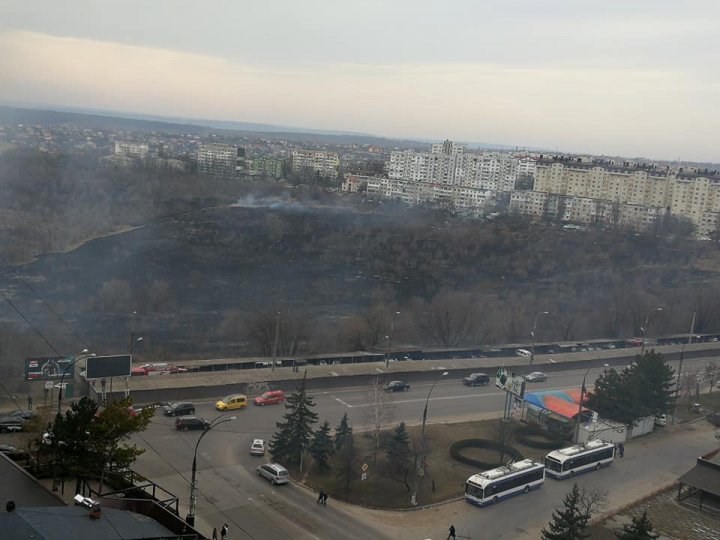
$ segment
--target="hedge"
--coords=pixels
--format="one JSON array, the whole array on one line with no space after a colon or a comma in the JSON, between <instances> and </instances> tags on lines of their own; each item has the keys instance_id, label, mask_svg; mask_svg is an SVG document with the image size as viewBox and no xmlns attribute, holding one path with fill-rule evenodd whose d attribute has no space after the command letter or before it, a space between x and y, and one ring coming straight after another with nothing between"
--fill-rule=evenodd
<instances>
[{"instance_id":1,"label":"hedge","mask_svg":"<svg viewBox=\"0 0 720 540\"><path fill-rule=\"evenodd\" d=\"M515 433L515 438L519 443L531 448L544 449L555 449L563 447L565 443L564 439L535 426L520 426Z\"/></svg>"},{"instance_id":2,"label":"hedge","mask_svg":"<svg viewBox=\"0 0 720 540\"><path fill-rule=\"evenodd\" d=\"M498 460L501 446L498 442L492 440L482 439L465 439L453 443L450 448L450 454L456 460L464 464L474 466L483 469L491 469L503 465L498 461L490 463L464 456L461 451L467 448L483 448L498 451ZM514 461L518 461L524 459L523 455L516 449L506 445L504 451L505 456L509 457Z\"/></svg>"}]
</instances>

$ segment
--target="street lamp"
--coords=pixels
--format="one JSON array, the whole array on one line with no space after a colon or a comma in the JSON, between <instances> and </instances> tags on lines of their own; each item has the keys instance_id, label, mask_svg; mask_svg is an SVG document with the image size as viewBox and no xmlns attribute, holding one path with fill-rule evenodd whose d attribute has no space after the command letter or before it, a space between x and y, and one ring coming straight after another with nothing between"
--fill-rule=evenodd
<instances>
[{"instance_id":1,"label":"street lamp","mask_svg":"<svg viewBox=\"0 0 720 540\"><path fill-rule=\"evenodd\" d=\"M640 356L644 355L646 340L646 336L648 328L650 321L651 314L658 312L663 311L663 307L658 307L648 311L645 319L644 324L641 328L642 334L642 340Z\"/></svg>"},{"instance_id":2,"label":"street lamp","mask_svg":"<svg viewBox=\"0 0 720 540\"><path fill-rule=\"evenodd\" d=\"M686 343L683 339L680 355L674 400L673 414L671 424L674 425L677 414L677 410L680 386L680 381L683 364L685 347ZM687 343L691 345L693 336L696 316L696 312L693 312L689 336L687 342Z\"/></svg>"},{"instance_id":3,"label":"street lamp","mask_svg":"<svg viewBox=\"0 0 720 540\"><path fill-rule=\"evenodd\" d=\"M194 527L195 521L196 495L197 487L196 477L197 465L196 460L198 448L200 443L206 434L215 427L223 423L236 420L236 416L226 417L220 416L213 419L200 436L195 446L192 467L191 482L190 501L189 511L185 521L192 527Z\"/></svg>"},{"instance_id":4,"label":"street lamp","mask_svg":"<svg viewBox=\"0 0 720 540\"><path fill-rule=\"evenodd\" d=\"M419 480L419 471L420 463L418 463L418 456L422 456L422 463L424 468L425 425L426 426L427 413L429 401L434 387L441 377L447 376L450 372L446 371L438 375L435 379L429 390L423 411L420 444L420 450L415 457L414 487L411 499L411 506L417 506L417 496Z\"/></svg>"},{"instance_id":5,"label":"street lamp","mask_svg":"<svg viewBox=\"0 0 720 540\"><path fill-rule=\"evenodd\" d=\"M58 394L57 415L59 416L61 413L62 399L64 384L64 380L65 376L71 367L73 367L78 361L92 357L97 355L94 353L89 353L88 349L83 349L80 355L76 357L73 361L66 365L61 375L59 390Z\"/></svg>"},{"instance_id":6,"label":"street lamp","mask_svg":"<svg viewBox=\"0 0 720 540\"><path fill-rule=\"evenodd\" d=\"M389 355L391 352L392 346L392 342L394 335L394 321L396 316L401 314L398 310L391 315L390 330L389 335L385 337L388 341L388 350L386 354L386 368L389 368Z\"/></svg>"},{"instance_id":7,"label":"street lamp","mask_svg":"<svg viewBox=\"0 0 720 540\"><path fill-rule=\"evenodd\" d=\"M533 326L531 332L532 341L531 346L530 365L533 365L534 361L535 334L537 327L538 320L541 315L549 315L550 311L544 311L535 316Z\"/></svg>"}]
</instances>

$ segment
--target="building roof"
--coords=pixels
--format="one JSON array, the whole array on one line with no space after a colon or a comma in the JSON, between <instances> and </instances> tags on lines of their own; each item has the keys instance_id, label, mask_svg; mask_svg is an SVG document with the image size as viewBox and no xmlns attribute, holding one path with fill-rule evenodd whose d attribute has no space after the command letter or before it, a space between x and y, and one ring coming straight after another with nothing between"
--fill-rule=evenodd
<instances>
[{"instance_id":1,"label":"building roof","mask_svg":"<svg viewBox=\"0 0 720 540\"><path fill-rule=\"evenodd\" d=\"M0 500L7 502L11 500L14 501L17 507L56 506L65 506L61 499L38 483L38 481L5 455L0 454Z\"/></svg>"},{"instance_id":2,"label":"building roof","mask_svg":"<svg viewBox=\"0 0 720 540\"><path fill-rule=\"evenodd\" d=\"M698 461L697 465L680 477L679 482L689 485L716 496L720 496L720 469L712 468Z\"/></svg>"},{"instance_id":3,"label":"building roof","mask_svg":"<svg viewBox=\"0 0 720 540\"><path fill-rule=\"evenodd\" d=\"M102 514L99 519L91 519L87 508L79 506L67 506L65 507L47 507L19 508L12 512L0 514L0 529L4 540L26 540L30 538L37 540L140 540L163 538L176 538L177 536L152 518L141 514L107 507L102 508Z\"/></svg>"}]
</instances>

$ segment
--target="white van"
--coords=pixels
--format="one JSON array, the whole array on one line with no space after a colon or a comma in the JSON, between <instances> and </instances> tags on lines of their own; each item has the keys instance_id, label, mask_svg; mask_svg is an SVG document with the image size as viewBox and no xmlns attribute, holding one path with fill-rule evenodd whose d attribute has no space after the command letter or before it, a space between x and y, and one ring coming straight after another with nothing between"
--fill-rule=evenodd
<instances>
[{"instance_id":1,"label":"white van","mask_svg":"<svg viewBox=\"0 0 720 540\"><path fill-rule=\"evenodd\" d=\"M518 349L516 350L516 354L517 356L526 357L531 357L532 355L533 354L529 351L525 349Z\"/></svg>"}]
</instances>

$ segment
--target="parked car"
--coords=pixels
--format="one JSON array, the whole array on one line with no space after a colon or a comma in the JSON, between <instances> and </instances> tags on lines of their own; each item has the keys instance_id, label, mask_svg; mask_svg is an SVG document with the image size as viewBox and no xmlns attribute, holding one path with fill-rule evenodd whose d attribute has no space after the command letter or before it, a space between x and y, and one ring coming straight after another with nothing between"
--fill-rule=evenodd
<instances>
[{"instance_id":1,"label":"parked car","mask_svg":"<svg viewBox=\"0 0 720 540\"><path fill-rule=\"evenodd\" d=\"M657 426L666 426L667 422L667 418L666 414L660 414L655 417L654 424Z\"/></svg>"},{"instance_id":2,"label":"parked car","mask_svg":"<svg viewBox=\"0 0 720 540\"><path fill-rule=\"evenodd\" d=\"M279 390L265 392L261 395L254 398L254 405L282 404L285 400L285 395L283 391Z\"/></svg>"},{"instance_id":3,"label":"parked car","mask_svg":"<svg viewBox=\"0 0 720 540\"><path fill-rule=\"evenodd\" d=\"M257 474L262 477L267 479L273 484L283 484L289 482L289 472L279 464L271 463L258 466L257 469Z\"/></svg>"},{"instance_id":4,"label":"parked car","mask_svg":"<svg viewBox=\"0 0 720 540\"><path fill-rule=\"evenodd\" d=\"M0 418L0 433L5 433L22 431L27 421L23 419L19 418L9 417Z\"/></svg>"},{"instance_id":5,"label":"parked car","mask_svg":"<svg viewBox=\"0 0 720 540\"><path fill-rule=\"evenodd\" d=\"M384 390L392 392L401 391L407 391L410 389L410 385L402 381L390 381L385 385Z\"/></svg>"},{"instance_id":6,"label":"parked car","mask_svg":"<svg viewBox=\"0 0 720 540\"><path fill-rule=\"evenodd\" d=\"M245 395L241 394L234 394L225 397L218 401L215 406L217 410L223 411L230 410L241 409L247 407L247 399Z\"/></svg>"},{"instance_id":7,"label":"parked car","mask_svg":"<svg viewBox=\"0 0 720 540\"><path fill-rule=\"evenodd\" d=\"M35 413L31 411L19 409L14 411L13 411L3 416L18 418L25 420L29 420L35 417Z\"/></svg>"},{"instance_id":8,"label":"parked car","mask_svg":"<svg viewBox=\"0 0 720 540\"><path fill-rule=\"evenodd\" d=\"M12 445L6 444L0 444L0 454L4 454L10 456L18 455L24 453L23 451L16 447Z\"/></svg>"},{"instance_id":9,"label":"parked car","mask_svg":"<svg viewBox=\"0 0 720 540\"><path fill-rule=\"evenodd\" d=\"M541 372L533 372L524 377L527 382L538 382L545 381L547 380L547 376L545 373Z\"/></svg>"},{"instance_id":10,"label":"parked car","mask_svg":"<svg viewBox=\"0 0 720 540\"><path fill-rule=\"evenodd\" d=\"M532 355L531 351L524 349L517 349L515 352L517 356L526 357L531 357Z\"/></svg>"},{"instance_id":11,"label":"parked car","mask_svg":"<svg viewBox=\"0 0 720 540\"><path fill-rule=\"evenodd\" d=\"M464 384L470 386L485 385L489 384L490 378L488 374L484 373L473 373L468 376L462 379Z\"/></svg>"},{"instance_id":12,"label":"parked car","mask_svg":"<svg viewBox=\"0 0 720 540\"><path fill-rule=\"evenodd\" d=\"M175 426L177 430L205 430L210 426L210 422L202 418L194 416L179 416L175 422Z\"/></svg>"},{"instance_id":13,"label":"parked car","mask_svg":"<svg viewBox=\"0 0 720 540\"><path fill-rule=\"evenodd\" d=\"M164 415L169 416L176 416L195 415L195 407L193 403L187 402L171 402L163 407L163 411Z\"/></svg>"},{"instance_id":14,"label":"parked car","mask_svg":"<svg viewBox=\"0 0 720 540\"><path fill-rule=\"evenodd\" d=\"M264 440L260 439L255 439L252 443L250 449L250 454L252 455L263 456L265 453L265 444Z\"/></svg>"},{"instance_id":15,"label":"parked car","mask_svg":"<svg viewBox=\"0 0 720 540\"><path fill-rule=\"evenodd\" d=\"M133 367L131 370L131 375L135 376L156 375L183 373L189 371L185 368L168 363L150 363L137 367Z\"/></svg>"}]
</instances>

